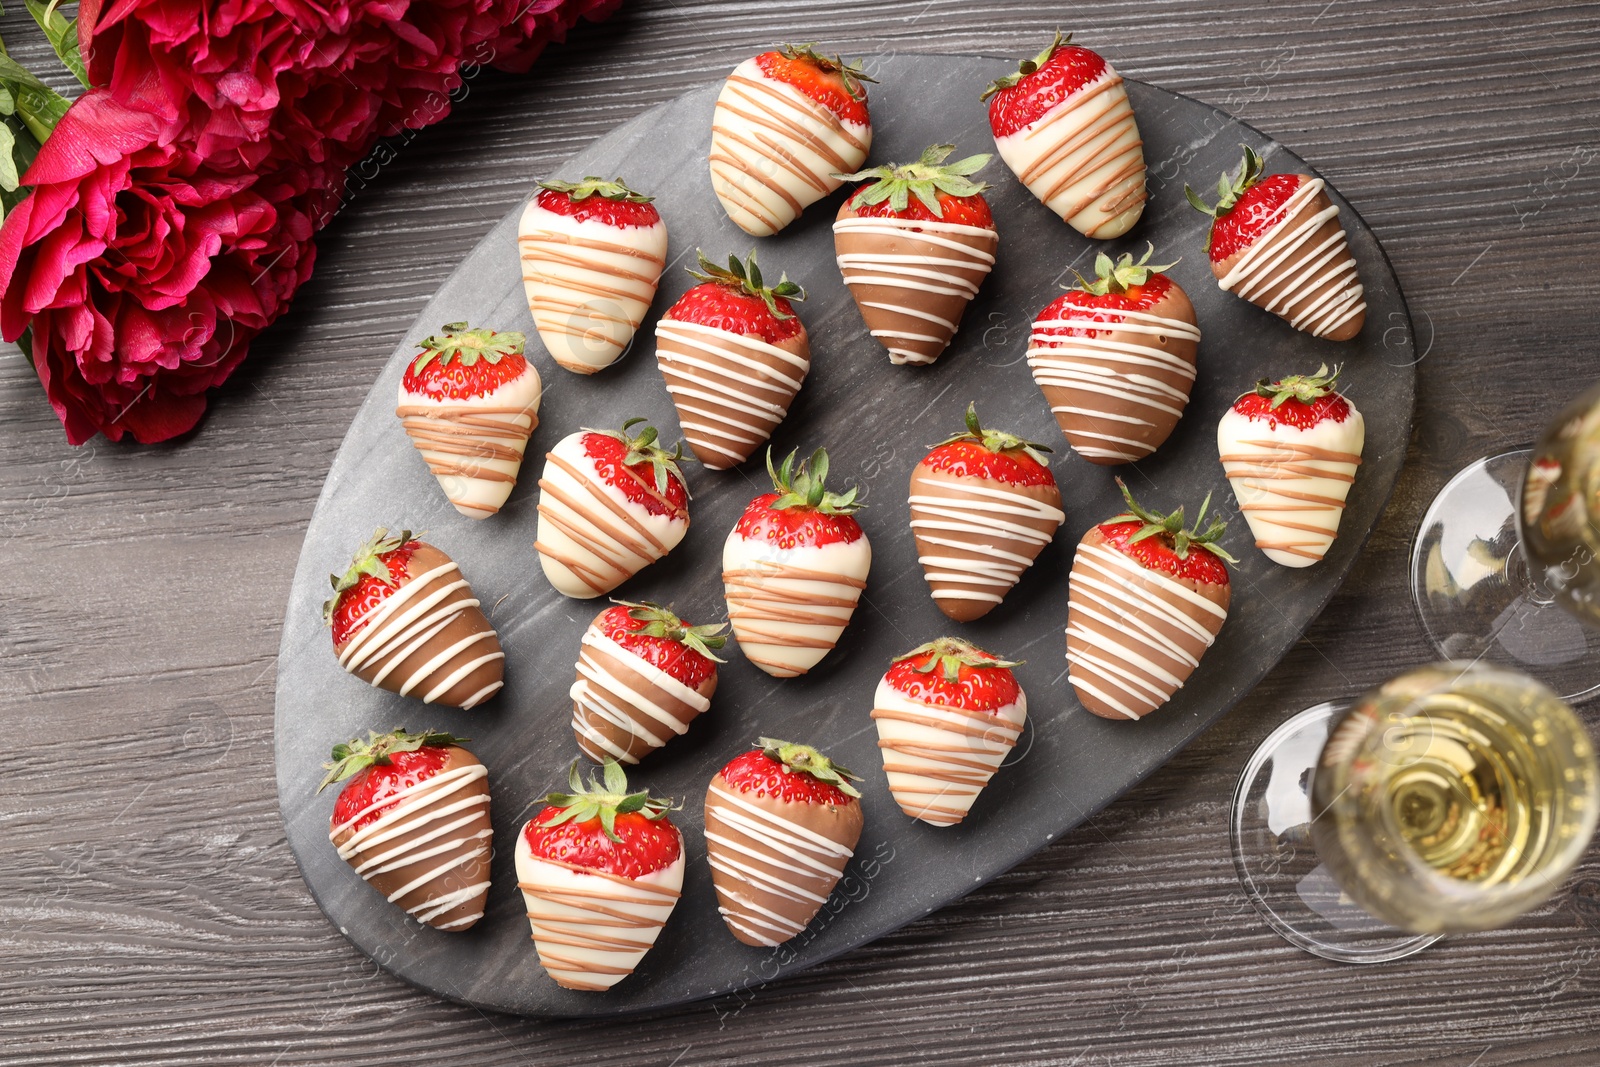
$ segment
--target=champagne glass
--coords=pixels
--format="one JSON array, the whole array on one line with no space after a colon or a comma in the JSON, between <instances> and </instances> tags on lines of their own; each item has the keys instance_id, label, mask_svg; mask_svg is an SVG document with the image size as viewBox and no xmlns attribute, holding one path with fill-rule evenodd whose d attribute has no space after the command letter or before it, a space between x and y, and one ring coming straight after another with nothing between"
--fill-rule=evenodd
<instances>
[{"instance_id":1,"label":"champagne glass","mask_svg":"<svg viewBox=\"0 0 1600 1067\"><path fill-rule=\"evenodd\" d=\"M1413 594L1424 629L1440 654L1448 658L1487 659L1528 670L1572 702L1600 693L1600 569L1595 559L1600 529L1600 384L1578 397L1551 423L1535 450L1506 453L1477 461L1460 471L1437 495L1425 515L1412 549L1411 576Z\"/></svg>"},{"instance_id":2,"label":"champagne glass","mask_svg":"<svg viewBox=\"0 0 1600 1067\"><path fill-rule=\"evenodd\" d=\"M1547 686L1517 671L1484 663L1447 662L1409 670L1347 705L1327 703L1305 710L1280 726L1252 756L1235 792L1230 839L1235 866L1247 896L1279 934L1310 953L1341 962L1383 962L1415 953L1445 934L1500 927L1550 898L1582 857L1600 817L1600 776L1588 732L1569 706Z\"/></svg>"}]
</instances>

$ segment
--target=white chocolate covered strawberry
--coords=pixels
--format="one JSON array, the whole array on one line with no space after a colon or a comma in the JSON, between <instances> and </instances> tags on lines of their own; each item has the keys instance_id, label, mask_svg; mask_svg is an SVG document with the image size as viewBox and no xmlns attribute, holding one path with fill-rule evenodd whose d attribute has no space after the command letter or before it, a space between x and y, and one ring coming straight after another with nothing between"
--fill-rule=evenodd
<instances>
[{"instance_id":1,"label":"white chocolate covered strawberry","mask_svg":"<svg viewBox=\"0 0 1600 1067\"><path fill-rule=\"evenodd\" d=\"M1323 559L1335 538L1348 492L1354 481L1364 442L1364 418L1336 388L1339 371L1322 366L1315 375L1292 376L1273 382L1263 379L1254 390L1239 397L1218 423L1218 453L1239 505L1262 552L1275 562L1288 567L1307 567Z\"/></svg>"},{"instance_id":2,"label":"white chocolate covered strawberry","mask_svg":"<svg viewBox=\"0 0 1600 1067\"><path fill-rule=\"evenodd\" d=\"M793 677L808 672L834 647L850 620L864 588L871 561L871 545L852 513L859 509L854 488L843 494L828 493L823 485L828 469L827 453L820 448L796 469L793 451L775 471L769 449L767 465L775 491L754 498L726 540L723 555L723 576L730 623L741 650L754 665L776 677Z\"/></svg>"},{"instance_id":3,"label":"white chocolate covered strawberry","mask_svg":"<svg viewBox=\"0 0 1600 1067\"><path fill-rule=\"evenodd\" d=\"M1147 196L1142 142L1122 78L1102 56L1057 34L1053 44L1031 60L1023 61L1017 73L994 81L982 95L989 103L989 121L1001 156L1028 189L1049 208L1085 236L1106 240L1126 233L1140 217Z\"/></svg>"},{"instance_id":4,"label":"white chocolate covered strawberry","mask_svg":"<svg viewBox=\"0 0 1600 1067\"><path fill-rule=\"evenodd\" d=\"M786 227L807 206L841 186L840 173L854 171L865 162L872 138L864 76L858 65L817 53L811 46L790 46L747 59L731 72L716 102L709 159L713 189L733 222L754 236L769 236Z\"/></svg>"},{"instance_id":5,"label":"white chocolate covered strawberry","mask_svg":"<svg viewBox=\"0 0 1600 1067\"><path fill-rule=\"evenodd\" d=\"M595 617L583 635L576 679L570 691L573 702L572 726L581 751L596 762L614 760L631 765L686 731L693 720L708 709L718 681L716 651L725 645L724 624L691 626L669 609L653 603L618 602Z\"/></svg>"},{"instance_id":6,"label":"white chocolate covered strawberry","mask_svg":"<svg viewBox=\"0 0 1600 1067\"><path fill-rule=\"evenodd\" d=\"M646 426L635 436L629 429L645 420L636 418L625 421L620 431L584 429L565 438L548 454L540 486L536 548L546 577L562 594L582 600L606 594L646 566L665 556L683 539L689 524L687 487L677 461L681 458L681 446L670 453L658 446L656 429Z\"/></svg>"},{"instance_id":7,"label":"white chocolate covered strawberry","mask_svg":"<svg viewBox=\"0 0 1600 1067\"><path fill-rule=\"evenodd\" d=\"M1209 206L1187 185L1184 190L1192 206L1213 219L1206 245L1219 286L1286 320L1293 327L1323 339L1342 341L1356 337L1364 326L1366 305L1358 269L1339 219L1339 208L1330 201L1323 179L1303 174L1262 175L1263 160L1246 145L1242 163L1231 179L1226 173L1219 179L1217 205Z\"/></svg>"},{"instance_id":8,"label":"white chocolate covered strawberry","mask_svg":"<svg viewBox=\"0 0 1600 1067\"><path fill-rule=\"evenodd\" d=\"M498 512L516 483L528 439L537 424L542 387L538 371L524 358L524 334L471 328L464 322L446 324L440 334L420 342L421 353L409 365L400 385L397 412L407 433L457 510L471 518L485 518Z\"/></svg>"},{"instance_id":9,"label":"white chocolate covered strawberry","mask_svg":"<svg viewBox=\"0 0 1600 1067\"><path fill-rule=\"evenodd\" d=\"M619 178L613 181L591 176L579 182L548 181L539 183L541 191L527 204L519 223L519 246L526 296L541 341L560 367L582 374L592 374L614 363L629 346L655 295L666 260L668 233L651 198L632 190Z\"/></svg>"},{"instance_id":10,"label":"white chocolate covered strawberry","mask_svg":"<svg viewBox=\"0 0 1600 1067\"><path fill-rule=\"evenodd\" d=\"M570 772L570 794L549 793L546 805L524 827L517 840L515 864L539 961L555 983L573 990L604 991L629 975L654 943L681 895L685 862L682 835L667 816L673 805L641 791L629 793L625 774L616 762L606 763L602 782L582 783L575 760Z\"/></svg>"},{"instance_id":11,"label":"white chocolate covered strawberry","mask_svg":"<svg viewBox=\"0 0 1600 1067\"><path fill-rule=\"evenodd\" d=\"M1010 669L1020 664L1003 660L963 640L945 637L923 645L896 659L877 687L872 715L877 725L886 776L896 801L907 815L935 826L949 826L961 821L1019 738L1026 718L1026 697Z\"/></svg>"}]
</instances>

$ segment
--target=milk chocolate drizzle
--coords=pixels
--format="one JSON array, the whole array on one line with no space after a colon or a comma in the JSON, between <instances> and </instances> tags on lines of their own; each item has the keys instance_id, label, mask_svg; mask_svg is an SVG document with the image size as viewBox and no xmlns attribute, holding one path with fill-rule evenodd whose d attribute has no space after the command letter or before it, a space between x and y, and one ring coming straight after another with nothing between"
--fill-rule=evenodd
<instances>
[{"instance_id":1,"label":"milk chocolate drizzle","mask_svg":"<svg viewBox=\"0 0 1600 1067\"><path fill-rule=\"evenodd\" d=\"M591 759L601 763L608 759L634 765L645 755L686 732L693 719L707 710L716 687L716 675L711 675L699 689L692 688L606 636L596 618L583 635L576 679L570 690L573 706L572 725L580 749Z\"/></svg>"}]
</instances>

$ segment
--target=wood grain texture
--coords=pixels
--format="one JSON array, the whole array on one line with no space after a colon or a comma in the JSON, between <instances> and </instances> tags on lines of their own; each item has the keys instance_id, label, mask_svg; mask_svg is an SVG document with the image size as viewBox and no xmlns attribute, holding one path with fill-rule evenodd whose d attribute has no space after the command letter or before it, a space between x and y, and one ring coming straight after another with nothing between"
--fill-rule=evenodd
<instances>
[{"instance_id":1,"label":"wood grain texture","mask_svg":"<svg viewBox=\"0 0 1600 1067\"><path fill-rule=\"evenodd\" d=\"M9 750L0 800L0 1064L737 1064L761 1047L772 1064L1292 1064L1593 1065L1600 1057L1600 862L1588 861L1572 890L1510 931L1452 939L1411 960L1367 971L1321 962L1279 943L1239 894L1226 851L1226 802L1248 750L1291 710L1357 690L1429 655L1404 589L1408 542L1431 494L1467 459L1524 444L1576 388L1599 374L1600 6L1584 3L1333 0L1110 0L1068 9L1038 0L796 0L786 5L636 0L611 24L585 28L524 77L482 74L446 125L421 133L368 181L323 238L317 279L223 391L196 436L172 447L66 446L29 367L13 349L0 354L0 564L10 579L0 634L0 714ZM1061 19L1129 75L1194 95L1254 123L1314 163L1372 224L1394 261L1418 324L1419 412L1408 469L1364 560L1298 648L1242 706L1177 759L1078 831L960 903L792 981L628 1024L524 1022L440 1003L385 976L322 920L287 855L271 779L273 656L298 543L334 449L374 375L438 282L537 176L607 129L779 40L823 38L871 57L894 49L1028 55ZM0 22L10 50L37 69L47 63L24 10L14 4Z\"/></svg>"}]
</instances>

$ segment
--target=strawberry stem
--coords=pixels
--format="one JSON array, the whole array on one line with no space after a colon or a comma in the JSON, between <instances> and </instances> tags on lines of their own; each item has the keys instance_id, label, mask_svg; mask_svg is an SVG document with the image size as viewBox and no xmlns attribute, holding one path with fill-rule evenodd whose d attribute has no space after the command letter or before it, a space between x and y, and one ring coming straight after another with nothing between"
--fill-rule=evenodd
<instances>
[{"instance_id":1,"label":"strawberry stem","mask_svg":"<svg viewBox=\"0 0 1600 1067\"><path fill-rule=\"evenodd\" d=\"M419 374L433 360L438 359L441 367L448 365L453 358L466 367L474 366L480 358L496 365L503 357L523 354L525 343L525 334L513 331L499 332L486 328L470 328L466 322L456 322L443 325L441 334L429 337L417 344L423 350L414 360L412 371Z\"/></svg>"},{"instance_id":2,"label":"strawberry stem","mask_svg":"<svg viewBox=\"0 0 1600 1067\"><path fill-rule=\"evenodd\" d=\"M1054 39L1047 48L1032 59L1024 60L1020 63L1017 72L997 79L989 84L980 95L980 100L985 101L1000 91L1014 87L1024 78L1034 73L1052 59L1058 50L1063 46L1071 43L1071 33L1064 35L1057 29Z\"/></svg>"},{"instance_id":3,"label":"strawberry stem","mask_svg":"<svg viewBox=\"0 0 1600 1067\"><path fill-rule=\"evenodd\" d=\"M928 146L915 164L890 164L849 173L835 173L832 177L849 181L873 181L857 191L848 202L858 208L888 201L892 210L898 212L906 210L913 195L936 217L943 218L943 210L936 193L942 192L954 197L977 196L990 187L987 183L970 181L968 176L983 168L993 158L991 154L973 155L949 164L943 162L954 150L954 144Z\"/></svg>"},{"instance_id":4,"label":"strawberry stem","mask_svg":"<svg viewBox=\"0 0 1600 1067\"><path fill-rule=\"evenodd\" d=\"M830 785L849 796L859 798L862 794L850 783L863 780L860 776L832 761L814 747L761 736L757 741L757 745L766 756L781 763L791 772L808 774L820 782Z\"/></svg>"},{"instance_id":5,"label":"strawberry stem","mask_svg":"<svg viewBox=\"0 0 1600 1067\"><path fill-rule=\"evenodd\" d=\"M393 753L415 751L421 748L464 744L471 740L443 732L429 731L414 734L406 731L404 727L399 727L385 734L370 730L367 740L354 739L334 745L331 754L331 761L323 764L328 773L317 788L319 793L330 785L347 779L372 766L390 764Z\"/></svg>"},{"instance_id":6,"label":"strawberry stem","mask_svg":"<svg viewBox=\"0 0 1600 1067\"><path fill-rule=\"evenodd\" d=\"M397 537L390 537L387 528L379 527L369 540L360 546L354 556L351 564L342 575L329 574L334 593L323 605L324 624L331 625L334 613L343 594L358 584L363 576L371 576L392 587L396 584L396 579L381 557L399 549L415 540L411 531L403 529Z\"/></svg>"},{"instance_id":7,"label":"strawberry stem","mask_svg":"<svg viewBox=\"0 0 1600 1067\"><path fill-rule=\"evenodd\" d=\"M1031 442L1011 433L982 427L977 416L974 402L970 402L965 417L966 431L945 439L933 447L937 448L961 441L971 441L980 444L990 452L998 453L1021 450L1041 465L1048 467L1048 461L1043 454L1053 452L1051 448L1042 444Z\"/></svg>"},{"instance_id":8,"label":"strawberry stem","mask_svg":"<svg viewBox=\"0 0 1600 1067\"><path fill-rule=\"evenodd\" d=\"M703 282L725 285L763 300L771 314L780 321L791 319L793 315L780 310L775 302L779 298L802 301L806 299L805 289L782 274L778 283L770 287L765 286L757 263L756 250L752 249L746 262L730 253L726 269L712 263L701 250L697 250L700 271L690 270L690 275Z\"/></svg>"},{"instance_id":9,"label":"strawberry stem","mask_svg":"<svg viewBox=\"0 0 1600 1067\"><path fill-rule=\"evenodd\" d=\"M774 511L800 507L826 514L850 515L866 505L855 500L860 488L854 487L842 494L826 492L825 479L830 465L826 450L819 447L808 460L796 464L798 450L792 451L785 459L780 468L774 469L771 448L769 444L766 460L768 472L779 498L769 505Z\"/></svg>"},{"instance_id":10,"label":"strawberry stem","mask_svg":"<svg viewBox=\"0 0 1600 1067\"><path fill-rule=\"evenodd\" d=\"M1331 373L1324 362L1314 375L1291 375L1274 382L1264 378L1258 381L1254 390L1255 395L1271 398L1270 409L1275 410L1292 397L1300 402L1308 404L1336 392L1336 384L1343 366L1335 366Z\"/></svg>"},{"instance_id":11,"label":"strawberry stem","mask_svg":"<svg viewBox=\"0 0 1600 1067\"><path fill-rule=\"evenodd\" d=\"M629 608L629 618L642 624L627 631L632 634L664 639L680 643L716 663L728 662L714 654L712 650L720 650L725 646L727 638L721 631L727 628L727 623L688 626L671 609L652 602L631 602L613 599L612 603Z\"/></svg>"},{"instance_id":12,"label":"strawberry stem","mask_svg":"<svg viewBox=\"0 0 1600 1067\"><path fill-rule=\"evenodd\" d=\"M648 791L629 792L626 775L616 761L608 759L603 766L601 779L592 778L586 785L582 779L576 758L569 768L569 793L550 792L545 798L546 804L562 810L560 815L541 823L542 827L554 827L570 821L583 822L598 818L606 835L614 842L621 842L614 825L616 817L623 814L638 813L651 820L659 820L677 807L669 800L652 797Z\"/></svg>"},{"instance_id":13,"label":"strawberry stem","mask_svg":"<svg viewBox=\"0 0 1600 1067\"><path fill-rule=\"evenodd\" d=\"M1261 180L1264 165L1261 157L1248 145L1240 145L1244 150L1244 156L1239 168L1231 179L1226 171L1218 180L1219 198L1215 206L1208 206L1200 196L1189 186L1185 184L1185 194L1188 201L1196 210L1215 219L1219 219L1229 213L1242 195ZM1208 231L1205 249L1209 251L1211 244L1211 235Z\"/></svg>"},{"instance_id":14,"label":"strawberry stem","mask_svg":"<svg viewBox=\"0 0 1600 1067\"><path fill-rule=\"evenodd\" d=\"M1167 542L1180 560L1186 559L1190 547L1200 547L1227 562L1237 564L1237 560L1219 545L1214 543L1226 529L1227 522L1216 515L1204 530L1199 529L1204 520L1211 498L1209 491L1198 510L1193 527L1185 527L1185 513L1182 505L1167 515L1144 508L1136 502L1124 481L1118 476L1116 481L1129 510L1108 520L1106 524L1141 521L1144 526L1129 539L1129 545L1157 535Z\"/></svg>"},{"instance_id":15,"label":"strawberry stem","mask_svg":"<svg viewBox=\"0 0 1600 1067\"><path fill-rule=\"evenodd\" d=\"M1163 273L1176 265L1178 261L1164 265L1156 265L1148 263L1154 252L1153 243L1147 243L1147 251L1141 259L1135 262L1131 253L1124 253L1113 263L1111 257L1103 252L1097 255L1095 263L1096 277L1091 281L1073 271L1078 280L1077 289L1092 295L1102 296L1112 294L1123 295L1132 287L1145 285L1153 275Z\"/></svg>"},{"instance_id":16,"label":"strawberry stem","mask_svg":"<svg viewBox=\"0 0 1600 1067\"><path fill-rule=\"evenodd\" d=\"M776 51L786 59L808 62L824 73L839 73L848 96L857 101L865 99L866 93L863 82L876 84L877 79L865 74L861 67L861 60L847 63L838 55L828 56L815 51L815 41L801 45L785 44Z\"/></svg>"},{"instance_id":17,"label":"strawberry stem","mask_svg":"<svg viewBox=\"0 0 1600 1067\"><path fill-rule=\"evenodd\" d=\"M629 187L621 177L610 180L595 176L586 176L582 181L576 182L553 180L537 182L539 188L565 194L575 203L593 196L632 203L651 203L654 198L636 191Z\"/></svg>"},{"instance_id":18,"label":"strawberry stem","mask_svg":"<svg viewBox=\"0 0 1600 1067\"><path fill-rule=\"evenodd\" d=\"M684 459L681 440L670 453L657 444L658 431L647 424L638 436L631 436L628 431L632 426L648 421L641 416L625 420L620 430L603 430L584 427L583 432L596 434L622 441L627 449L623 463L629 467L642 463L650 463L654 470L654 481L657 492L663 494L667 492L669 476L678 478L688 495L687 484L679 464Z\"/></svg>"},{"instance_id":19,"label":"strawberry stem","mask_svg":"<svg viewBox=\"0 0 1600 1067\"><path fill-rule=\"evenodd\" d=\"M1004 660L962 639L947 636L936 639L895 658L896 663L926 655L929 660L916 668L918 673L929 674L938 669L945 681L953 684L959 682L959 671L962 666L979 669L1002 668L1011 668L1022 665L1023 661Z\"/></svg>"}]
</instances>

